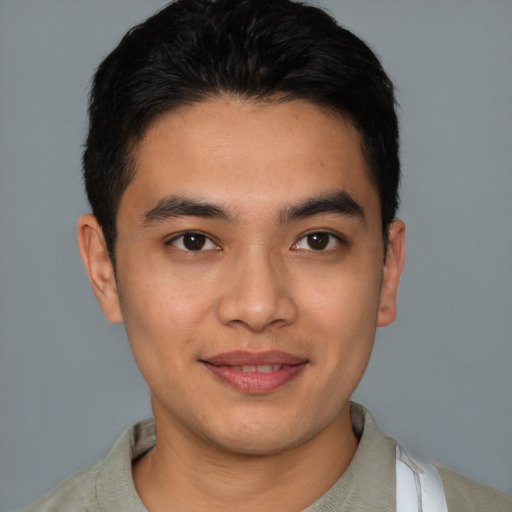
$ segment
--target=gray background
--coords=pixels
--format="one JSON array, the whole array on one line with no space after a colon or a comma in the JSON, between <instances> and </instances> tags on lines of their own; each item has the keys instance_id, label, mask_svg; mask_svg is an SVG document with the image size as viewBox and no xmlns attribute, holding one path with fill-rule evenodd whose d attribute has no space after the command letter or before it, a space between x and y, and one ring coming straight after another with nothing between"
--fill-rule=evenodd
<instances>
[{"instance_id":1,"label":"gray background","mask_svg":"<svg viewBox=\"0 0 512 512\"><path fill-rule=\"evenodd\" d=\"M379 331L373 358L355 398L371 408L381 427L415 453L443 463L474 478L512 493L512 271L512 100L512 3L507 0L400 1L396 0L320 1L376 50L396 84L402 124L403 186L401 216L408 224L407 259L399 299L399 317L394 325ZM76 469L104 455L116 437L131 422L150 414L148 392L132 361L122 326L109 325L103 318L87 282L75 246L75 219L87 209L80 178L80 147L84 139L87 90L92 71L128 28L164 4L154 0L0 0L0 455L1 465L0 510L9 510L28 504Z\"/></svg>"}]
</instances>

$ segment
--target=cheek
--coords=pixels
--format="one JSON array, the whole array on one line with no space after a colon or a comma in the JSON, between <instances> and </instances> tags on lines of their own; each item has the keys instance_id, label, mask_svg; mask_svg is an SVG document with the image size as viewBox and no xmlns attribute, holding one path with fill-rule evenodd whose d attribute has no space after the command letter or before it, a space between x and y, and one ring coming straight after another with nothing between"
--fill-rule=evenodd
<instances>
[{"instance_id":1,"label":"cheek","mask_svg":"<svg viewBox=\"0 0 512 512\"><path fill-rule=\"evenodd\" d=\"M319 343L314 350L315 359L320 370L319 386L323 389L329 389L329 394L322 393L323 406L328 410L337 411L340 406L348 400L361 380L370 359L374 341L377 318L377 300L370 300L358 298L356 293L352 293L340 298L336 304L318 303L323 306L317 317L318 321L317 329L322 331L318 339Z\"/></svg>"},{"instance_id":2,"label":"cheek","mask_svg":"<svg viewBox=\"0 0 512 512\"><path fill-rule=\"evenodd\" d=\"M164 356L169 352L173 352L188 341L193 332L197 331L208 314L208 310L212 307L213 298L209 292L209 287L189 280L172 279L163 277L159 279L145 279L143 272L131 277L130 281L120 288L120 299L123 316L129 340L134 350L141 345L146 348L150 346L157 352L159 357Z\"/></svg>"},{"instance_id":3,"label":"cheek","mask_svg":"<svg viewBox=\"0 0 512 512\"><path fill-rule=\"evenodd\" d=\"M321 278L315 276L298 280L300 287L297 291L304 309L311 317L319 320L319 325L342 331L352 328L357 329L367 326L374 331L378 308L382 276L382 270L377 266L361 265L360 269L348 268L339 268Z\"/></svg>"},{"instance_id":4,"label":"cheek","mask_svg":"<svg viewBox=\"0 0 512 512\"><path fill-rule=\"evenodd\" d=\"M351 365L357 371L366 366L372 347L376 329L380 290L380 271L367 267L364 272L358 273L341 271L332 274L330 278L309 286L303 280L302 325L309 329L314 339L317 338L322 345L317 354L323 363L334 371L336 367L346 372Z\"/></svg>"},{"instance_id":5,"label":"cheek","mask_svg":"<svg viewBox=\"0 0 512 512\"><path fill-rule=\"evenodd\" d=\"M170 387L178 388L180 382L187 381L191 391L194 387L194 380L189 375L194 374L190 371L196 364L199 351L199 340L205 337L197 335L202 329L202 323L207 314L209 300L205 295L162 281L146 287L137 286L132 289L137 293L130 293L130 289L124 289L122 296L122 307L126 331L132 353L140 372L153 392L157 393ZM177 393L173 400L178 403L183 398Z\"/></svg>"}]
</instances>

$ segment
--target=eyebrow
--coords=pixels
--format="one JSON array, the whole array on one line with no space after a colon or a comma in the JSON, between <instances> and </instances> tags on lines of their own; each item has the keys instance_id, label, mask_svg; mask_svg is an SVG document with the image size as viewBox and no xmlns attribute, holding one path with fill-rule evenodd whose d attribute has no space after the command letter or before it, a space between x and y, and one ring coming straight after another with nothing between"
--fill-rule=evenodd
<instances>
[{"instance_id":1,"label":"eyebrow","mask_svg":"<svg viewBox=\"0 0 512 512\"><path fill-rule=\"evenodd\" d=\"M216 219L227 221L232 221L233 219L231 215L227 213L224 209L214 204L205 201L192 199L181 196L168 196L158 201L155 206L150 209L143 214L143 224L147 226L154 223L163 222L169 219L189 216Z\"/></svg>"},{"instance_id":2,"label":"eyebrow","mask_svg":"<svg viewBox=\"0 0 512 512\"><path fill-rule=\"evenodd\" d=\"M323 214L331 214L365 218L363 207L353 199L345 190L307 198L297 203L284 207L279 213L279 220L281 224ZM150 209L145 212L142 217L145 226L171 219L189 216L222 220L229 222L234 222L236 218L220 206L206 201L193 199L187 197L172 195L161 199Z\"/></svg>"},{"instance_id":3,"label":"eyebrow","mask_svg":"<svg viewBox=\"0 0 512 512\"><path fill-rule=\"evenodd\" d=\"M319 196L307 198L299 203L290 205L281 210L279 218L281 223L285 223L310 217L323 214L334 214L365 219L364 209L351 195L344 191L324 194Z\"/></svg>"}]
</instances>

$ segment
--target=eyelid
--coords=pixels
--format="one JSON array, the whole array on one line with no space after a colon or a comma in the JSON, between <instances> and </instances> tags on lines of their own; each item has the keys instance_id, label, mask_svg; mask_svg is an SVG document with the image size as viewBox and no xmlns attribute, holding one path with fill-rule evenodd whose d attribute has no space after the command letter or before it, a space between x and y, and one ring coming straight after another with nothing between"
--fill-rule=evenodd
<instances>
[{"instance_id":1,"label":"eyelid","mask_svg":"<svg viewBox=\"0 0 512 512\"><path fill-rule=\"evenodd\" d=\"M211 236L207 234L197 230L186 230L172 235L165 240L164 243L165 246L172 246L177 249L184 252L190 253L194 253L205 252L215 250L221 250L220 244L214 240ZM203 248L196 250L189 249L185 247L179 247L174 243L187 235L195 235L203 237L206 239L206 244L210 244L214 247Z\"/></svg>"},{"instance_id":2,"label":"eyelid","mask_svg":"<svg viewBox=\"0 0 512 512\"><path fill-rule=\"evenodd\" d=\"M324 229L314 229L316 230L311 230L299 236L296 240L291 247L294 250L298 250L314 252L326 252L330 250L334 249L334 247L329 247L332 243L333 239L336 243L336 245L342 245L346 244L346 240L341 234L337 233ZM304 248L293 248L296 246L303 240L310 236L315 234L324 235L331 237L327 247L322 249Z\"/></svg>"}]
</instances>

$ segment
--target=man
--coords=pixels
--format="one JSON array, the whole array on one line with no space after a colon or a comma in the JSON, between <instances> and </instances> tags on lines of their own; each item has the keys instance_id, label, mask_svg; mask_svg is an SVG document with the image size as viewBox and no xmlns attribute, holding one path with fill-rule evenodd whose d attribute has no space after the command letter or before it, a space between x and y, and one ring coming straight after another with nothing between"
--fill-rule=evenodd
<instances>
[{"instance_id":1,"label":"man","mask_svg":"<svg viewBox=\"0 0 512 512\"><path fill-rule=\"evenodd\" d=\"M91 98L89 135L84 156L84 176L93 214L83 216L78 223L78 245L91 285L108 320L125 324L133 355L151 391L154 419L131 426L104 460L73 476L28 510L309 510L512 510L511 499L444 469L412 460L395 441L379 433L369 412L349 399L363 374L371 352L376 327L391 324L395 315L395 299L404 257L404 224L395 218L399 177L398 132L392 84L368 46L317 9L286 1L183 0L172 4L128 34L97 70Z\"/></svg>"}]
</instances>

